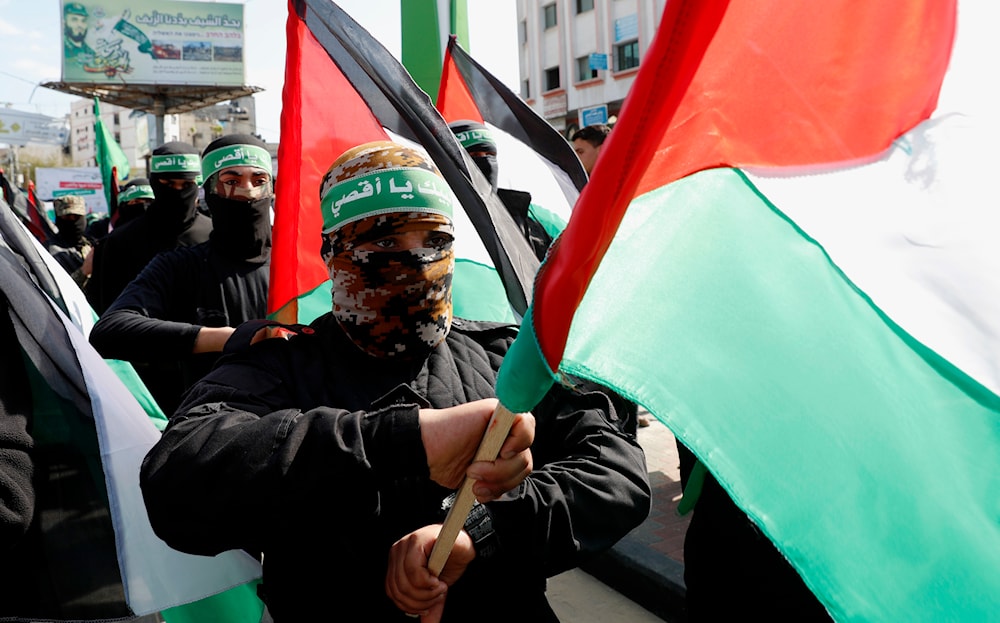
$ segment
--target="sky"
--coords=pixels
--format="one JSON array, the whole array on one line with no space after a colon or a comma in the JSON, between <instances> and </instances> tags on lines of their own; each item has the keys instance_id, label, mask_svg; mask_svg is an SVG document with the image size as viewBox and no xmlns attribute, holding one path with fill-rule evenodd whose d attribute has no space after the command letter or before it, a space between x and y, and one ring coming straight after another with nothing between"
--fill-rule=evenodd
<instances>
[{"instance_id":1,"label":"sky","mask_svg":"<svg viewBox=\"0 0 1000 623\"><path fill-rule=\"evenodd\" d=\"M0 96L0 106L8 106L16 110L60 117L70 113L70 104L77 97L41 87L41 83L61 80L62 26L59 0L0 0ZM268 141L275 142L280 139L280 118L285 49L286 0L226 0L230 3L244 4L246 45L245 54L245 84L264 88L263 92L256 94L258 132ZM515 0L469 0L470 54L517 93L519 89ZM400 38L399 0L340 0L336 3L368 30L391 52L399 58L401 49Z\"/></svg>"}]
</instances>

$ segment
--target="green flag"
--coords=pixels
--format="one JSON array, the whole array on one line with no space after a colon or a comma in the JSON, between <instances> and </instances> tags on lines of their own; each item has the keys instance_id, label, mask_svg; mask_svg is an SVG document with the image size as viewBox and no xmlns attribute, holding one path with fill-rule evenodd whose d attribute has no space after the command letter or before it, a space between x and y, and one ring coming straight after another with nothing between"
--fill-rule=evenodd
<instances>
[{"instance_id":1,"label":"green flag","mask_svg":"<svg viewBox=\"0 0 1000 623\"><path fill-rule=\"evenodd\" d=\"M117 206L116 201L119 184L128 179L130 172L129 164L126 156L112 134L103 123L100 116L99 99L95 97L94 104L96 147L96 160L101 172L102 182L109 209L109 214L113 215Z\"/></svg>"}]
</instances>

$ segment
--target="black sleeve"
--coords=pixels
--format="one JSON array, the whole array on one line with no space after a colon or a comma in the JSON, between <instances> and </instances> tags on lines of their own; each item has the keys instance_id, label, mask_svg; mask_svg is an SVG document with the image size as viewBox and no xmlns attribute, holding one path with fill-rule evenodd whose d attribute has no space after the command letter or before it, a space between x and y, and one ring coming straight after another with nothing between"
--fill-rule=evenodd
<instances>
[{"instance_id":1,"label":"black sleeve","mask_svg":"<svg viewBox=\"0 0 1000 623\"><path fill-rule=\"evenodd\" d=\"M95 324L89 338L90 342L103 357L138 362L174 361L191 355L201 326L167 319L182 316L180 309L197 295L190 286L198 281L196 276L198 268L189 249L182 249L157 255L125 289Z\"/></svg>"},{"instance_id":2,"label":"black sleeve","mask_svg":"<svg viewBox=\"0 0 1000 623\"><path fill-rule=\"evenodd\" d=\"M33 440L30 433L31 395L19 345L9 316L6 298L0 293L0 381L0 552L7 550L16 544L25 534L33 519L35 503L35 493L33 485Z\"/></svg>"},{"instance_id":3,"label":"black sleeve","mask_svg":"<svg viewBox=\"0 0 1000 623\"><path fill-rule=\"evenodd\" d=\"M532 450L536 468L518 489L489 504L499 542L496 564L510 572L516 569L536 569L548 578L574 567L610 547L648 517L651 504L651 491L644 455L634 436L622 431L619 417L608 394L598 391L583 391L555 386L533 412L536 418L536 436Z\"/></svg>"},{"instance_id":4,"label":"black sleeve","mask_svg":"<svg viewBox=\"0 0 1000 623\"><path fill-rule=\"evenodd\" d=\"M428 474L427 461L420 438L417 405L397 405L367 414L323 406L303 411L292 406L303 402L293 387L306 382L281 357L281 351L293 345L280 340L267 340L243 353L225 358L209 375L193 386L162 436L143 461L140 480L150 520L156 534L177 550L210 556L232 548L266 552L269 543L292 530L301 530L303 518L321 519L331 531L350 530L360 522L375 520L379 509L379 490L389 487L402 474Z\"/></svg>"}]
</instances>

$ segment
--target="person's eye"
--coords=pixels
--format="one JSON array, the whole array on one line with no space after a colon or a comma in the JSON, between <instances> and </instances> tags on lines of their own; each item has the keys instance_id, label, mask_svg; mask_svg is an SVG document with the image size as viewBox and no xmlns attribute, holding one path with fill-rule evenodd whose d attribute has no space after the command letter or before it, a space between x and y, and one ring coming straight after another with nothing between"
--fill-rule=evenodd
<instances>
[{"instance_id":1,"label":"person's eye","mask_svg":"<svg viewBox=\"0 0 1000 623\"><path fill-rule=\"evenodd\" d=\"M429 236L427 243L429 248L438 249L442 249L448 246L452 241L451 235L443 234L438 234Z\"/></svg>"},{"instance_id":2,"label":"person's eye","mask_svg":"<svg viewBox=\"0 0 1000 623\"><path fill-rule=\"evenodd\" d=\"M386 250L394 248L396 244L395 240L391 238L383 238L372 243L378 248Z\"/></svg>"}]
</instances>

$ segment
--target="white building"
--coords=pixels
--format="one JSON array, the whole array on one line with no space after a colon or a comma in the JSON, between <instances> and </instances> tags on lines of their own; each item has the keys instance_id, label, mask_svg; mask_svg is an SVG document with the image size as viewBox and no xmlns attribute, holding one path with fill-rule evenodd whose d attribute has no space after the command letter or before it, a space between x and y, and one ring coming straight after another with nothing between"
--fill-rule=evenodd
<instances>
[{"instance_id":1,"label":"white building","mask_svg":"<svg viewBox=\"0 0 1000 623\"><path fill-rule=\"evenodd\" d=\"M100 108L102 121L122 148L129 162L130 168L137 170L145 170L145 158L149 152L150 135L149 131L150 125L145 114L133 115L131 110L101 101ZM95 121L93 100L81 98L71 102L69 119L70 131L69 144L71 164L77 167L96 166L96 135L94 125Z\"/></svg>"},{"instance_id":2,"label":"white building","mask_svg":"<svg viewBox=\"0 0 1000 623\"><path fill-rule=\"evenodd\" d=\"M666 0L517 0L517 13L519 28L521 97L541 115L568 138L583 125L604 122L618 115L621 104L629 90L662 16Z\"/></svg>"}]
</instances>

